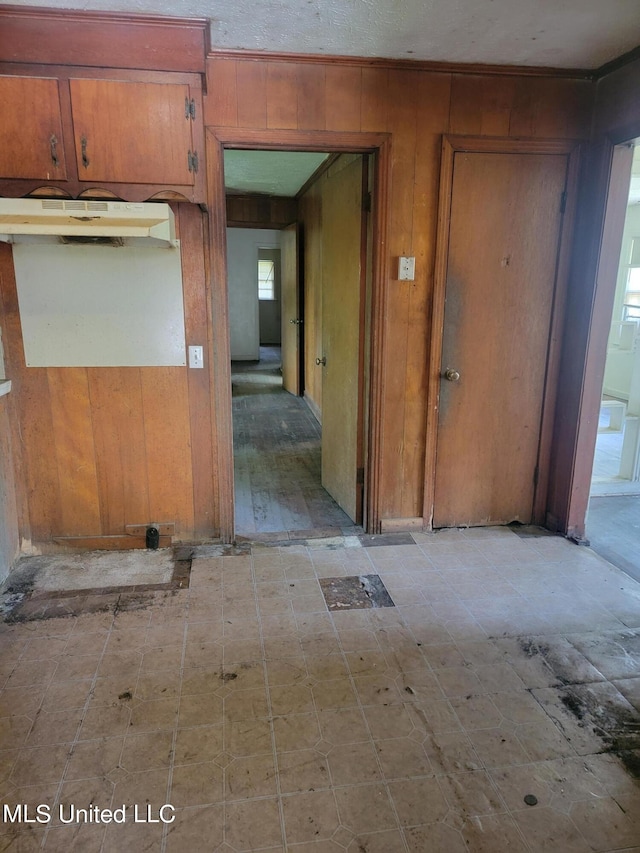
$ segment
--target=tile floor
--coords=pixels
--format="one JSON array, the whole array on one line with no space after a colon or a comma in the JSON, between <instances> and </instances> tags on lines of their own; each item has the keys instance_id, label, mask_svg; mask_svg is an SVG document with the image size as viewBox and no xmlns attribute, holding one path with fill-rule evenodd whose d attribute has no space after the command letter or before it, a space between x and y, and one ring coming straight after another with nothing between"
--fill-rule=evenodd
<instances>
[{"instance_id":1,"label":"tile floor","mask_svg":"<svg viewBox=\"0 0 640 853\"><path fill-rule=\"evenodd\" d=\"M196 552L189 589L148 593L124 611L112 603L105 612L1 625L0 777L4 805L24 804L32 820L37 805L50 806L51 823L0 823L0 850L77 850L83 853L253 851L312 853L456 853L640 851L640 687L640 586L592 552L555 537L518 535L507 528L415 534L408 544L362 547L359 539L347 538L338 546L319 542L281 547L254 546L249 554L210 556L212 549ZM378 573L397 606L328 612L319 578ZM124 823L60 823L72 809L126 809ZM133 818L155 817L166 802L176 809L173 823L136 823Z\"/></svg>"}]
</instances>

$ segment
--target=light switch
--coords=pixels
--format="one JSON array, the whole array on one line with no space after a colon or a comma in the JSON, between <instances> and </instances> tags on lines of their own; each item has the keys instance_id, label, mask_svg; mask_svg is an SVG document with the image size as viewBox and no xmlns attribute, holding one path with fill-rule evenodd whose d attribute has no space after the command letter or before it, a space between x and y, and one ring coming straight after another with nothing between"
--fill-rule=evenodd
<instances>
[{"instance_id":1,"label":"light switch","mask_svg":"<svg viewBox=\"0 0 640 853\"><path fill-rule=\"evenodd\" d=\"M413 281L415 278L415 257L399 257L398 270L398 280L402 280Z\"/></svg>"},{"instance_id":2,"label":"light switch","mask_svg":"<svg viewBox=\"0 0 640 853\"><path fill-rule=\"evenodd\" d=\"M203 346L189 346L188 350L189 354L189 368L203 368Z\"/></svg>"}]
</instances>

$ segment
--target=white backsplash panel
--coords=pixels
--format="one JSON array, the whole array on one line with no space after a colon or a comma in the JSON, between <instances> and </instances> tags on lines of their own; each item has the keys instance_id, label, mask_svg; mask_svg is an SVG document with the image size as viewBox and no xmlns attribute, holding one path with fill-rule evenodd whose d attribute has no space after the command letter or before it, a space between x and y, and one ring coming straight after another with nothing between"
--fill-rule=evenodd
<instances>
[{"instance_id":1,"label":"white backsplash panel","mask_svg":"<svg viewBox=\"0 0 640 853\"><path fill-rule=\"evenodd\" d=\"M186 364L186 356L180 247L163 248L139 246L76 245L57 243L24 242L13 245L13 252L26 364L35 367L182 366Z\"/></svg>"}]
</instances>

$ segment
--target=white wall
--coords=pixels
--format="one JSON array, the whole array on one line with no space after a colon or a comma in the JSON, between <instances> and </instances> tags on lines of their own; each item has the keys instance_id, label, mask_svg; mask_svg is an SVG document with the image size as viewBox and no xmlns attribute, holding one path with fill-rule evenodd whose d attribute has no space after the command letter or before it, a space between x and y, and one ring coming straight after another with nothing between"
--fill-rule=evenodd
<instances>
[{"instance_id":1,"label":"white wall","mask_svg":"<svg viewBox=\"0 0 640 853\"><path fill-rule=\"evenodd\" d=\"M603 388L603 394L627 400L629 396L634 353L627 349L621 349L615 342L617 336L612 328L606 360ZM625 220L621 250L621 256L617 280L612 320L613 324L621 320L623 311L622 307L626 288L628 261L630 255L632 238L640 236L640 204L636 204L628 206Z\"/></svg>"},{"instance_id":2,"label":"white wall","mask_svg":"<svg viewBox=\"0 0 640 853\"><path fill-rule=\"evenodd\" d=\"M279 230L261 229L227 228L227 250L231 355L232 360L258 360L260 343L259 338L259 304L257 294L257 274L258 248L280 248L280 234Z\"/></svg>"}]
</instances>

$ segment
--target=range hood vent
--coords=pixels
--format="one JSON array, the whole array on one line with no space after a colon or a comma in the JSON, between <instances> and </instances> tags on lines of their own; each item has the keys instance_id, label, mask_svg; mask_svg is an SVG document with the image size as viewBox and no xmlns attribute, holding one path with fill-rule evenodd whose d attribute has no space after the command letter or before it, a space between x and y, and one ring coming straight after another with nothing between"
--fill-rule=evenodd
<instances>
[{"instance_id":1,"label":"range hood vent","mask_svg":"<svg viewBox=\"0 0 640 853\"><path fill-rule=\"evenodd\" d=\"M139 203L120 201L101 201L50 199L12 199L0 198L0 234L12 241L13 235L71 237L150 238L150 245L176 246L174 215L168 204L151 202Z\"/></svg>"}]
</instances>

